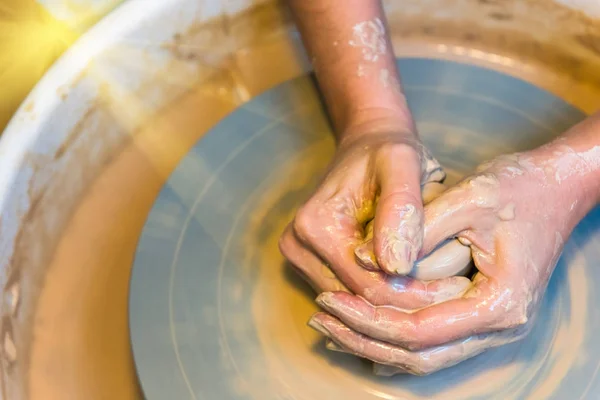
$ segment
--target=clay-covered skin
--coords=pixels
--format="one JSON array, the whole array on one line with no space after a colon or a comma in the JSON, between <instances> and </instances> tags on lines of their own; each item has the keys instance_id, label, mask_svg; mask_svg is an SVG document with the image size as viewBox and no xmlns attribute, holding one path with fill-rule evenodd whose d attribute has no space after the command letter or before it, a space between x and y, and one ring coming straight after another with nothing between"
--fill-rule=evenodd
<instances>
[{"instance_id":1,"label":"clay-covered skin","mask_svg":"<svg viewBox=\"0 0 600 400\"><path fill-rule=\"evenodd\" d=\"M416 262L411 270L407 275L417 279L426 281L448 277L467 274L471 270L472 264L471 253L470 248L462 244L456 239L450 239L442 243L429 254L425 256ZM364 243L358 246L355 250L355 254L359 263L367 269L375 271L380 269L373 248L373 220L366 225ZM424 204L428 204L446 190L446 186L438 182L427 182L422 189L422 198Z\"/></svg>"},{"instance_id":2,"label":"clay-covered skin","mask_svg":"<svg viewBox=\"0 0 600 400\"><path fill-rule=\"evenodd\" d=\"M564 137L531 152L501 157L478 168L475 173L428 204L425 209L425 235L423 252L428 253L444 240L455 237L470 245L477 270L471 286L459 297L412 312L395 307L374 305L363 298L346 293L322 293L317 300L325 312L315 314L309 324L332 340L337 350L345 351L388 366L375 369L384 374L396 373L396 369L415 374L426 374L448 367L491 348L521 339L529 332L539 304L564 245L572 230L588 211L598 203L600 182L600 126L600 114L571 129ZM442 292L443 281L433 281Z\"/></svg>"},{"instance_id":3,"label":"clay-covered skin","mask_svg":"<svg viewBox=\"0 0 600 400\"><path fill-rule=\"evenodd\" d=\"M470 281L463 277L452 277L434 282L419 281L407 276L391 275L381 271L369 271L359 264L355 255L355 249L364 242L367 222L373 220L375 251L377 255L377 232L396 232L393 238L385 237L379 241L385 243L380 249L387 249L391 240L404 241L402 234L410 230L410 240L417 242L418 247L410 252L415 259L421 247L422 235L423 203L420 197L422 179L441 178L445 177L438 163L421 152L422 146L416 141L416 137L395 133L372 134L341 144L326 176L317 190L297 214L293 223L288 226L280 241L280 250L295 268L318 292L329 291L345 291L360 295L374 304L389 304L409 310L425 307L460 295L470 286ZM398 262L396 253L384 251L379 253L378 260L387 260L389 265ZM407 208L414 209L414 214L403 212ZM421 217L414 218L415 213Z\"/></svg>"},{"instance_id":4,"label":"clay-covered skin","mask_svg":"<svg viewBox=\"0 0 600 400\"><path fill-rule=\"evenodd\" d=\"M283 254L317 291L346 291L362 296L373 304L391 304L404 309L416 309L461 295L470 283L465 277L452 277L442 282L429 283L402 276L411 271L422 247L424 218L421 188L424 183L444 180L444 174L437 162L421 144L403 92L385 23L385 18L380 1L348 0L291 0L289 4L312 62L336 132L338 149L326 175L316 191L301 208L281 238L280 247ZM358 263L353 251L364 242L366 223L373 220L373 251L381 271L368 271Z\"/></svg>"},{"instance_id":5,"label":"clay-covered skin","mask_svg":"<svg viewBox=\"0 0 600 400\"><path fill-rule=\"evenodd\" d=\"M529 153L500 158L484 166L458 186L446 192L423 209L420 189L423 184L442 180L440 167L420 144L395 65L381 5L378 0L293 0L289 2L310 57L338 137L339 150L321 186L302 208L281 239L281 251L321 295L317 300L326 312L316 314L309 324L330 338L330 349L347 352L376 361L376 372L390 375L400 370L420 375L444 368L491 348L525 336L563 245L575 224L597 202L600 129L597 117L577 127L562 140ZM472 281L460 276L427 281L410 278L416 258L447 247L439 245L448 240L457 249L455 240L470 247L478 272ZM372 242L367 241L366 224L373 219Z\"/></svg>"}]
</instances>

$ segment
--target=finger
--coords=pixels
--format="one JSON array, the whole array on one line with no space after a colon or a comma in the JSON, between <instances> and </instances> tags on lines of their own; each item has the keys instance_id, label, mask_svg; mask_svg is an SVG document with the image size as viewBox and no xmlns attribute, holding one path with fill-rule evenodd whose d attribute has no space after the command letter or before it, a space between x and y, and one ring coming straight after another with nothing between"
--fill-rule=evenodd
<instances>
[{"instance_id":1,"label":"finger","mask_svg":"<svg viewBox=\"0 0 600 400\"><path fill-rule=\"evenodd\" d=\"M373 373L378 376L390 377L399 374L406 374L407 372L400 368L388 365L376 363L373 363ZM345 348L328 337L326 340L326 348L331 351L343 353L356 355L350 350Z\"/></svg>"},{"instance_id":2,"label":"finger","mask_svg":"<svg viewBox=\"0 0 600 400\"><path fill-rule=\"evenodd\" d=\"M294 226L294 232L300 237L305 248L309 246L318 257L326 262L337 278L352 292L365 298L373 304L380 305L386 304L409 310L420 308L461 295L471 284L469 280L463 277L453 277L431 283L419 281L405 276L396 276L366 270L357 263L354 251L358 241L357 232L362 235L356 219L352 219L347 213L340 213L336 214L325 212L310 203L298 212ZM319 220L318 224L312 223Z\"/></svg>"},{"instance_id":3,"label":"finger","mask_svg":"<svg viewBox=\"0 0 600 400\"><path fill-rule=\"evenodd\" d=\"M357 261L361 265L368 270L375 271L381 270L378 264L374 253L373 242L373 232L374 220L370 220L367 224L365 228L365 236L364 243L356 247L354 251Z\"/></svg>"},{"instance_id":4,"label":"finger","mask_svg":"<svg viewBox=\"0 0 600 400\"><path fill-rule=\"evenodd\" d=\"M460 243L460 240L452 239L446 241L431 253L415 263L413 269L409 275L413 278L425 281L430 281L458 275L464 276L471 270L473 265L471 255L471 251L469 247ZM367 241L355 249L355 255L359 264L368 270L375 271L379 270L376 259L373 252L373 241Z\"/></svg>"},{"instance_id":5,"label":"finger","mask_svg":"<svg viewBox=\"0 0 600 400\"><path fill-rule=\"evenodd\" d=\"M370 288L381 286L384 282L380 273L373 273L363 268L355 261L354 250L359 240L358 236L362 236L361 229L358 223L348 210L339 211L339 207L331 206L322 201L317 202L309 202L299 211L293 224L293 232L303 246L311 249L313 253L326 262L340 281L353 292L358 294Z\"/></svg>"},{"instance_id":6,"label":"finger","mask_svg":"<svg viewBox=\"0 0 600 400\"><path fill-rule=\"evenodd\" d=\"M297 271L313 288L318 293L329 291L344 291L348 292L348 289L338 280L333 272L316 256L310 251L300 244L294 235L290 225L289 224L279 242L280 251L290 262Z\"/></svg>"},{"instance_id":7,"label":"finger","mask_svg":"<svg viewBox=\"0 0 600 400\"><path fill-rule=\"evenodd\" d=\"M422 199L424 204L428 204L436 198L440 196L447 188L445 185L437 182L432 182L424 185L422 189Z\"/></svg>"},{"instance_id":8,"label":"finger","mask_svg":"<svg viewBox=\"0 0 600 400\"><path fill-rule=\"evenodd\" d=\"M439 345L479 333L483 333L520 325L526 322L525 315L511 314L502 305L498 299L510 295L510 291L500 291L490 290L487 279L480 279L471 291L477 295L468 295L441 303L410 313L389 306L374 306L360 297L344 293L323 293L317 298L317 302L323 309L337 317L351 328L372 338L395 344L410 349L420 349ZM524 307L518 307L519 312Z\"/></svg>"},{"instance_id":9,"label":"finger","mask_svg":"<svg viewBox=\"0 0 600 400\"><path fill-rule=\"evenodd\" d=\"M379 271L380 269L378 264L374 253L373 240L371 239L360 245L356 247L354 252L358 263L363 267L368 270L373 271Z\"/></svg>"},{"instance_id":10,"label":"finger","mask_svg":"<svg viewBox=\"0 0 600 400\"><path fill-rule=\"evenodd\" d=\"M460 297L473 286L471 280L465 277L457 276L431 281L423 281L403 276L385 275L385 280L386 284L377 289L373 289L366 291L360 295L373 305L392 306L409 311L413 311L419 309Z\"/></svg>"},{"instance_id":11,"label":"finger","mask_svg":"<svg viewBox=\"0 0 600 400\"><path fill-rule=\"evenodd\" d=\"M355 255L359 263L365 268L373 271L380 270L374 251L373 239L373 226L374 220L372 220L366 225L365 232L365 241L355 249ZM446 186L437 182L431 182L424 185L422 189L422 200L425 205L437 197L446 190ZM418 270L420 265L427 265L428 270L429 266L440 261L440 258L447 261L445 265L450 261L445 252L430 261L423 264L423 260L417 263L416 267ZM418 278L427 280L432 279L437 279L448 276L457 275L454 273L449 273L443 276L439 274L433 275L429 275L426 273L415 274L415 271L413 270L412 276L426 276ZM438 269L452 269L449 267L443 268L441 265ZM435 278L427 278L427 276L435 276ZM453 262L459 262L457 259Z\"/></svg>"},{"instance_id":12,"label":"finger","mask_svg":"<svg viewBox=\"0 0 600 400\"><path fill-rule=\"evenodd\" d=\"M472 224L474 209L465 192L461 187L454 187L435 199L425 206L424 211L424 239L421 251L422 254L429 254L443 242L448 239L455 237L461 232L467 230Z\"/></svg>"},{"instance_id":13,"label":"finger","mask_svg":"<svg viewBox=\"0 0 600 400\"><path fill-rule=\"evenodd\" d=\"M465 230L474 230L496 220L497 216L495 210L498 205L497 191L499 183L495 177L487 175L479 175L466 179L456 186L445 192L425 207L425 218L424 235L425 239L420 254L428 254L442 242L446 239L454 237Z\"/></svg>"},{"instance_id":14,"label":"finger","mask_svg":"<svg viewBox=\"0 0 600 400\"><path fill-rule=\"evenodd\" d=\"M417 154L413 151L398 146L385 150L389 153L380 158L377 167L377 176L381 191L375 214L374 239L374 249L377 261L382 270L390 274L406 275L410 272L422 246L423 236L423 210L421 197L420 166Z\"/></svg>"},{"instance_id":15,"label":"finger","mask_svg":"<svg viewBox=\"0 0 600 400\"><path fill-rule=\"evenodd\" d=\"M466 339L420 351L410 351L392 344L372 339L353 330L334 317L325 313L317 313L309 320L309 325L334 341L340 346L360 357L366 358L380 364L398 368L416 375L426 375L450 367L490 349L520 340L527 335L528 330L510 330L472 336Z\"/></svg>"},{"instance_id":16,"label":"finger","mask_svg":"<svg viewBox=\"0 0 600 400\"><path fill-rule=\"evenodd\" d=\"M437 160L433 156L426 147L421 144L422 162L422 172L421 183L425 185L426 184L434 182L442 182L446 178L446 174L441 166Z\"/></svg>"},{"instance_id":17,"label":"finger","mask_svg":"<svg viewBox=\"0 0 600 400\"><path fill-rule=\"evenodd\" d=\"M428 281L445 278L450 276L465 275L470 271L473 265L471 255L471 251L469 247L462 244L457 239L452 239L446 241L429 255L423 258L416 263L410 276L417 279Z\"/></svg>"},{"instance_id":18,"label":"finger","mask_svg":"<svg viewBox=\"0 0 600 400\"><path fill-rule=\"evenodd\" d=\"M400 368L388 365L376 363L373 363L373 373L378 376L390 377L399 374L406 374L407 372ZM326 348L331 351L354 355L353 351L349 350L338 344L333 340L327 337L325 344Z\"/></svg>"}]
</instances>

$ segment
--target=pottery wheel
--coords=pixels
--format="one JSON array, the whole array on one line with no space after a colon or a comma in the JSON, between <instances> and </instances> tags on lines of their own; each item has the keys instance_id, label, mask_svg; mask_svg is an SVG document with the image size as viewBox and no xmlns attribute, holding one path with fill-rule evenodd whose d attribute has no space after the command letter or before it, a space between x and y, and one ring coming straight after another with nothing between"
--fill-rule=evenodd
<instances>
[{"instance_id":1,"label":"pottery wheel","mask_svg":"<svg viewBox=\"0 0 600 400\"><path fill-rule=\"evenodd\" d=\"M277 249L278 238L300 204L309 196L335 149L330 129L312 77L306 76L282 84L251 100L221 121L196 144L165 184L145 224L136 255L130 293L130 322L134 357L143 390L148 399L487 399L594 399L600 391L600 350L596 337L600 324L600 299L594 288L600 286L599 213L594 212L577 227L554 274L533 331L525 340L487 352L453 368L425 377L403 376L382 379L371 374L371 364L351 356L327 351L320 336L305 325L316 309L312 291L294 275ZM407 59L399 61L406 94L424 142L447 170L451 184L479 163L496 155L531 148L551 139L584 117L583 113L556 97L518 79L477 67L446 61Z\"/></svg>"}]
</instances>

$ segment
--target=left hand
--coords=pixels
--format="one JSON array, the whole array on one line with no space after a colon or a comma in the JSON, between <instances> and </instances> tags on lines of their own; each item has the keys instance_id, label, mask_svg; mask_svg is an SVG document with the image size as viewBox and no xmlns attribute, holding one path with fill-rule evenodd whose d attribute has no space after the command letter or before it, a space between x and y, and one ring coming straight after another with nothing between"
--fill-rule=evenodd
<instances>
[{"instance_id":1,"label":"left hand","mask_svg":"<svg viewBox=\"0 0 600 400\"><path fill-rule=\"evenodd\" d=\"M282 253L297 271L317 292L346 291L362 296L373 304L389 304L406 309L420 308L461 295L470 284L468 278L451 276L432 284L405 276L391 275L384 272L403 270L410 271L422 244L423 228L423 209L421 186L440 180L445 176L440 166L426 150L410 127L397 123L395 119L385 120L372 119L367 123L357 125L344 135L346 139L341 141L328 171L316 191L301 208L282 236L279 244ZM375 252L382 270L373 271L364 269L356 250L365 240L365 226L373 217Z\"/></svg>"},{"instance_id":2,"label":"left hand","mask_svg":"<svg viewBox=\"0 0 600 400\"><path fill-rule=\"evenodd\" d=\"M491 348L519 340L527 334L563 247L572 230L593 205L584 191L585 186L573 176L586 167L585 160L568 147L557 144L545 146L532 152L502 157L481 166L476 173L449 190L425 207L425 238L422 253L427 254L445 239L457 237L465 244L469 244L478 271L472 281L472 287L461 297L412 312L388 306L373 305L364 299L349 293L325 292L316 300L326 312L316 313L308 324L331 339L331 347L420 376L451 366Z\"/></svg>"}]
</instances>

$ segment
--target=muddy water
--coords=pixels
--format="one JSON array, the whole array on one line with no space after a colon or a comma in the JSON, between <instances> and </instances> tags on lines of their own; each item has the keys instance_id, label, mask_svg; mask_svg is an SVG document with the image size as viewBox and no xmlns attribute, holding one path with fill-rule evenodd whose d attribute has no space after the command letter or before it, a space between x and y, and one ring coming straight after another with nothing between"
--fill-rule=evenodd
<instances>
[{"instance_id":1,"label":"muddy water","mask_svg":"<svg viewBox=\"0 0 600 400\"><path fill-rule=\"evenodd\" d=\"M300 71L297 60L293 59L286 39L272 41L267 47L247 49L239 54L244 81L248 82L246 96L231 90L231 85L217 76L213 81L190 92L165 109L103 172L92 185L76 209L57 249L46 278L46 285L41 294L34 327L35 340L30 361L29 392L32 399L72 399L140 398L140 393L131 356L127 314L128 288L133 257L140 232L159 190L170 173L189 149L215 121L223 117L246 97L250 97L268 87L297 75ZM425 41L415 38L408 40L397 37L394 42L398 54L442 57L493 66L562 92L572 78L561 75L559 71L505 56L507 62L498 62L500 56L478 49L475 54L456 42ZM295 291L271 294L278 296L291 296L287 303L298 309L297 315L309 314L314 306ZM299 336L290 336L290 342L279 344L290 349L316 341L316 336L302 326L297 331ZM597 97L592 95L580 98L580 105L589 111ZM275 68L269 59L285 60L282 54L288 54L290 61ZM312 359L308 361L323 369L322 360ZM358 362L353 368L360 370L367 367ZM268 75L260 66L269 65ZM281 290L281 284L267 290ZM289 324L298 325L299 321L291 320ZM582 93L596 93L586 88Z\"/></svg>"}]
</instances>

